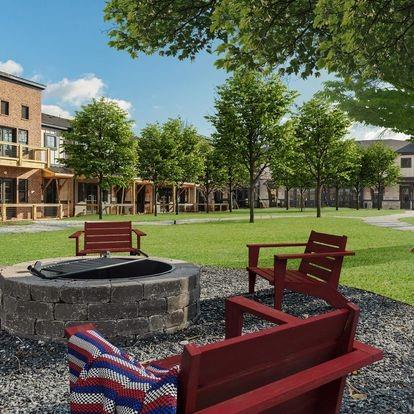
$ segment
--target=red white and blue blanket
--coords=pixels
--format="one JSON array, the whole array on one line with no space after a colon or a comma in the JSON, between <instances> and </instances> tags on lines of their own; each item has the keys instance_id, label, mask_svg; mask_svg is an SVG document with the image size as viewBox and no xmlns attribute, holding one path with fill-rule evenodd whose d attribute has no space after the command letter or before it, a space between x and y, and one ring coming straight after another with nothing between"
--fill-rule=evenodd
<instances>
[{"instance_id":1,"label":"red white and blue blanket","mask_svg":"<svg viewBox=\"0 0 414 414\"><path fill-rule=\"evenodd\" d=\"M70 380L70 406L72 414L163 414L175 414L177 410L177 388L179 367L175 366L168 370L158 368L154 365L144 367L143 365L107 341L97 331L89 330L71 336L68 343L68 356Z\"/></svg>"}]
</instances>

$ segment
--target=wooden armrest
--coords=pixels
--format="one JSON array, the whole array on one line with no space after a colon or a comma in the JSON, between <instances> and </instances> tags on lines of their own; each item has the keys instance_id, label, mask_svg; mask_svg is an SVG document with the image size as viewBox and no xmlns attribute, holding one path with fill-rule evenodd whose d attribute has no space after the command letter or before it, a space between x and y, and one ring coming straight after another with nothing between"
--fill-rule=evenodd
<instances>
[{"instance_id":1,"label":"wooden armrest","mask_svg":"<svg viewBox=\"0 0 414 414\"><path fill-rule=\"evenodd\" d=\"M88 323L89 324L74 325L66 328L64 332L65 336L65 337L69 339L71 336L76 334L80 332L84 332L88 330L96 330L96 328L94 324Z\"/></svg>"},{"instance_id":2,"label":"wooden armrest","mask_svg":"<svg viewBox=\"0 0 414 414\"><path fill-rule=\"evenodd\" d=\"M133 232L138 236L145 236L148 235L140 230L136 229L132 229Z\"/></svg>"},{"instance_id":3,"label":"wooden armrest","mask_svg":"<svg viewBox=\"0 0 414 414\"><path fill-rule=\"evenodd\" d=\"M280 311L244 297L242 296L238 296L227 299L225 304L226 312L226 339L236 337L242 335L243 319L244 314L247 313L276 324L284 324L295 323L300 320L300 319Z\"/></svg>"},{"instance_id":4,"label":"wooden armrest","mask_svg":"<svg viewBox=\"0 0 414 414\"><path fill-rule=\"evenodd\" d=\"M320 364L243 394L201 410L197 411L196 414L218 414L222 413L231 414L248 414L264 412L306 393L345 376L352 372L382 359L383 355L382 351L373 347L355 341L353 351Z\"/></svg>"},{"instance_id":5,"label":"wooden armrest","mask_svg":"<svg viewBox=\"0 0 414 414\"><path fill-rule=\"evenodd\" d=\"M76 231L76 232L69 236L68 238L79 238L82 234L83 233L85 232L83 231Z\"/></svg>"},{"instance_id":6,"label":"wooden armrest","mask_svg":"<svg viewBox=\"0 0 414 414\"><path fill-rule=\"evenodd\" d=\"M274 255L274 258L279 260L298 259L310 259L315 258L336 257L351 256L355 255L355 252L351 251L337 251L333 252L311 253L301 253L295 254L297 253L289 254L278 254Z\"/></svg>"},{"instance_id":7,"label":"wooden armrest","mask_svg":"<svg viewBox=\"0 0 414 414\"><path fill-rule=\"evenodd\" d=\"M308 244L306 243L260 243L258 244L249 244L245 245L250 249L251 248L263 248L282 247L290 247L305 246Z\"/></svg>"}]
</instances>

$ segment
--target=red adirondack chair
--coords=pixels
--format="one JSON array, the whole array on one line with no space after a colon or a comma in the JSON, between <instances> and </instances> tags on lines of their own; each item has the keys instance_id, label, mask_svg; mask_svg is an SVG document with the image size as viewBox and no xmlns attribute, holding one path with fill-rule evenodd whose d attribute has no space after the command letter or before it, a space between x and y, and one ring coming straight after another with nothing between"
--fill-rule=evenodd
<instances>
[{"instance_id":1,"label":"red adirondack chair","mask_svg":"<svg viewBox=\"0 0 414 414\"><path fill-rule=\"evenodd\" d=\"M303 320L242 297L234 297L226 301L226 340L200 346L190 344L185 346L182 354L153 362L165 369L180 364L178 398L178 414L249 414L260 413L285 414L289 413L302 414L339 414L347 374L382 359L382 351L354 340L359 314L359 308L338 295L337 302L342 308ZM241 336L243 317L246 312L279 325ZM90 325L66 328L66 337L70 336L83 329L91 329Z\"/></svg>"},{"instance_id":2,"label":"red adirondack chair","mask_svg":"<svg viewBox=\"0 0 414 414\"><path fill-rule=\"evenodd\" d=\"M253 294L257 275L269 281L274 287L274 308L281 310L284 289L288 289L313 296L322 298L332 305L335 298L344 257L354 255L353 251L346 251L347 237L328 234L312 231L306 243L274 243L248 244L248 259L249 293ZM274 268L259 267L259 254L261 248L278 248L291 246L305 246L305 252L298 254L275 254L274 259ZM287 262L291 259L302 259L297 270L287 269Z\"/></svg>"},{"instance_id":3,"label":"red adirondack chair","mask_svg":"<svg viewBox=\"0 0 414 414\"><path fill-rule=\"evenodd\" d=\"M68 237L76 239L76 256L84 256L88 254L112 252L126 252L132 255L137 255L141 254L147 256L141 249L141 237L147 234L143 232L132 228L132 223L129 221L121 221L117 222L85 222L83 231L77 231ZM133 248L132 241L132 231L137 235L137 246ZM80 250L80 238L84 233L84 248Z\"/></svg>"}]
</instances>

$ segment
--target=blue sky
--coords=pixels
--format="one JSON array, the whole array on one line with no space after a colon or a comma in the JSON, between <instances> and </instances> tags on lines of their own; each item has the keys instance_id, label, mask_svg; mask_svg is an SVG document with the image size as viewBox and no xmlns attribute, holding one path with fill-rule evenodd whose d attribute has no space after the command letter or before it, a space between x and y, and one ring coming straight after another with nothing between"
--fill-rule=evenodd
<instances>
[{"instance_id":1,"label":"blue sky","mask_svg":"<svg viewBox=\"0 0 414 414\"><path fill-rule=\"evenodd\" d=\"M211 129L204 116L211 113L216 86L224 82L228 75L214 66L215 57L203 53L193 62L155 56L141 56L134 61L126 52L115 51L108 46L106 32L108 26L103 21L104 0L41 0L37 1L2 1L0 23L2 30L2 40L0 46L0 69L41 82L48 86L44 95L44 111L63 116L70 114L93 97L104 96L117 100L121 106L128 110L135 121L137 131L149 122L164 121L170 117L180 116L186 121L195 125L203 135L210 135ZM308 99L319 89L327 76L304 80L293 77L286 79L289 87L299 91L298 103ZM357 126L352 133L358 138L372 138L378 133L376 129Z\"/></svg>"}]
</instances>

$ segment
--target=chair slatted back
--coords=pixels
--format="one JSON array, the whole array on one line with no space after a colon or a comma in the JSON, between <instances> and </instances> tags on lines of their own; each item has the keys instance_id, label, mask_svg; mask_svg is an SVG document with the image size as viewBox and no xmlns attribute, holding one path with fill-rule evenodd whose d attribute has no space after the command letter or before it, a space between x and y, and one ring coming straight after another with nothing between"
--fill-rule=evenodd
<instances>
[{"instance_id":1,"label":"chair slatted back","mask_svg":"<svg viewBox=\"0 0 414 414\"><path fill-rule=\"evenodd\" d=\"M180 412L185 414L194 412L289 376L348 352L354 337L358 314L348 309L341 309L290 324L283 325L219 342L198 347L190 344L184 348L181 366L179 400ZM296 409L311 404L315 396L312 392L296 401ZM268 411L274 413L284 411Z\"/></svg>"},{"instance_id":2,"label":"chair slatted back","mask_svg":"<svg viewBox=\"0 0 414 414\"><path fill-rule=\"evenodd\" d=\"M338 284L343 261L343 257L323 257L325 258L303 259L302 260L299 267L299 271L317 279L327 282L336 288ZM316 232L312 231L310 235L305 249L305 253L321 253L343 251L346 249L347 237Z\"/></svg>"},{"instance_id":3,"label":"chair slatted back","mask_svg":"<svg viewBox=\"0 0 414 414\"><path fill-rule=\"evenodd\" d=\"M120 221L118 222L85 222L84 245L86 249L103 251L120 248L132 248L132 234L131 236L132 225L130 221Z\"/></svg>"}]
</instances>

